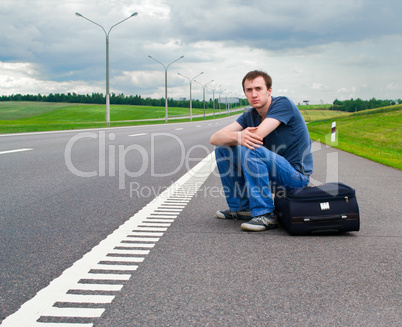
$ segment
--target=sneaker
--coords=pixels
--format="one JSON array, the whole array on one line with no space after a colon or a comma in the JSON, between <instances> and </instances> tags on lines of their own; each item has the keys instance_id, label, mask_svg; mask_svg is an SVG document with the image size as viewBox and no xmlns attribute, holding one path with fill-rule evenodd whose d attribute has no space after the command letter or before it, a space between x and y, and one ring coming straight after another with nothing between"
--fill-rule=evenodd
<instances>
[{"instance_id":1,"label":"sneaker","mask_svg":"<svg viewBox=\"0 0 402 327\"><path fill-rule=\"evenodd\" d=\"M216 214L217 218L224 219L244 220L248 220L251 218L251 214L250 211L239 211L235 212L235 211L226 210L224 211L217 211Z\"/></svg>"},{"instance_id":2,"label":"sneaker","mask_svg":"<svg viewBox=\"0 0 402 327\"><path fill-rule=\"evenodd\" d=\"M249 231L264 231L269 229L273 229L278 227L278 222L276 217L274 213L268 213L266 214L254 217L248 222L241 225L242 230Z\"/></svg>"}]
</instances>

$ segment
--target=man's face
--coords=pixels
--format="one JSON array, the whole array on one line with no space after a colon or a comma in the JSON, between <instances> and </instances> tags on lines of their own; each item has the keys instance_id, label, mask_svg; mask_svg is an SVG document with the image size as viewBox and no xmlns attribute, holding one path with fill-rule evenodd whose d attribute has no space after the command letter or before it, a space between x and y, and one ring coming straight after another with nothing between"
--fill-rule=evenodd
<instances>
[{"instance_id":1,"label":"man's face","mask_svg":"<svg viewBox=\"0 0 402 327\"><path fill-rule=\"evenodd\" d=\"M258 110L259 109L269 109L266 108L271 94L272 88L268 90L263 77L259 76L253 80L246 80L244 83L244 91L250 105Z\"/></svg>"}]
</instances>

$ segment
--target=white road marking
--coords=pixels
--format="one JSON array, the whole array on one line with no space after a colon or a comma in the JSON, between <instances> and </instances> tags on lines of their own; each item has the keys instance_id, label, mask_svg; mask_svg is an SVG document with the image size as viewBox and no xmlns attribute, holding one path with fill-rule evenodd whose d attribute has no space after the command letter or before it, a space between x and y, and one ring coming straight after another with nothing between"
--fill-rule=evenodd
<instances>
[{"instance_id":1,"label":"white road marking","mask_svg":"<svg viewBox=\"0 0 402 327\"><path fill-rule=\"evenodd\" d=\"M138 263L143 262L143 258L129 257L107 257L102 259L101 258L100 262L113 262L118 263L122 262L127 263Z\"/></svg>"},{"instance_id":2,"label":"white road marking","mask_svg":"<svg viewBox=\"0 0 402 327\"><path fill-rule=\"evenodd\" d=\"M163 210L155 210L155 212L171 212L176 213L174 212L180 213L181 211L182 210L167 207L163 207Z\"/></svg>"},{"instance_id":3,"label":"white road marking","mask_svg":"<svg viewBox=\"0 0 402 327\"><path fill-rule=\"evenodd\" d=\"M56 323L46 323L45 325L42 323L37 323L34 325L31 326L34 327L92 327L93 325L92 323L88 324L84 323L63 323L64 324Z\"/></svg>"},{"instance_id":4,"label":"white road marking","mask_svg":"<svg viewBox=\"0 0 402 327\"><path fill-rule=\"evenodd\" d=\"M144 240L143 238L139 237L130 237L130 235L128 235L127 238L123 239L122 242L123 243L124 241L124 244L128 244L136 242L144 242ZM156 244L148 243L135 243L135 247L138 248L153 248L155 245ZM159 238L154 238L155 241L152 241L150 236L145 241L148 242L158 242ZM173 223L173 220L172 221Z\"/></svg>"},{"instance_id":5,"label":"white road marking","mask_svg":"<svg viewBox=\"0 0 402 327\"><path fill-rule=\"evenodd\" d=\"M58 302L63 302L84 303L111 303L114 298L114 296L108 295L91 295L71 294L65 294L65 295L58 298Z\"/></svg>"},{"instance_id":6,"label":"white road marking","mask_svg":"<svg viewBox=\"0 0 402 327\"><path fill-rule=\"evenodd\" d=\"M183 128L176 128L175 130L177 131L185 129Z\"/></svg>"},{"instance_id":7,"label":"white road marking","mask_svg":"<svg viewBox=\"0 0 402 327\"><path fill-rule=\"evenodd\" d=\"M141 255L147 255L149 252L149 250L124 250L114 249L109 252L109 253L114 254L125 254L132 255L136 254Z\"/></svg>"},{"instance_id":8,"label":"white road marking","mask_svg":"<svg viewBox=\"0 0 402 327\"><path fill-rule=\"evenodd\" d=\"M122 289L123 285L111 284L78 284L80 285L76 285L76 288L73 290L86 291L84 290L95 291L119 291Z\"/></svg>"},{"instance_id":9,"label":"white road marking","mask_svg":"<svg viewBox=\"0 0 402 327\"><path fill-rule=\"evenodd\" d=\"M87 273L87 274L80 277L85 280L90 280L117 281L125 281L130 279L131 275L132 274L111 274L91 273Z\"/></svg>"},{"instance_id":10,"label":"white road marking","mask_svg":"<svg viewBox=\"0 0 402 327\"><path fill-rule=\"evenodd\" d=\"M138 133L140 134L135 134L127 135L130 137L143 136L149 134L147 133Z\"/></svg>"},{"instance_id":11,"label":"white road marking","mask_svg":"<svg viewBox=\"0 0 402 327\"><path fill-rule=\"evenodd\" d=\"M142 225L140 226L149 227L153 226L164 227L168 227L172 224L170 223L162 223L158 222L154 223L152 220L152 223L142 223Z\"/></svg>"},{"instance_id":12,"label":"white road marking","mask_svg":"<svg viewBox=\"0 0 402 327\"><path fill-rule=\"evenodd\" d=\"M208 156L133 216L106 238L43 289L38 292L32 299L24 303L18 311L4 319L1 327L17 327L21 326L38 327L52 327L56 326L71 327L90 327L103 313L115 295L92 295L71 294L71 291L79 290L84 292L93 291L120 291L125 281L128 281L150 250L141 250L137 248L145 248L152 249L155 244L182 210L188 203L216 167L214 151ZM105 304L104 308L89 308L79 307L80 303L101 305ZM86 318L85 322L69 323L65 319L75 319ZM55 304L61 302L65 305L71 305L71 307L56 307Z\"/></svg>"},{"instance_id":13,"label":"white road marking","mask_svg":"<svg viewBox=\"0 0 402 327\"><path fill-rule=\"evenodd\" d=\"M106 309L100 308L64 308L52 307L50 308L49 308L45 311L43 316L60 317L70 317L91 318L96 318L101 316L105 310ZM31 325L21 325L24 326L33 326ZM40 326L44 326L46 325L42 325Z\"/></svg>"},{"instance_id":14,"label":"white road marking","mask_svg":"<svg viewBox=\"0 0 402 327\"><path fill-rule=\"evenodd\" d=\"M101 270L105 270L124 271L133 271L137 269L139 267L135 265L124 265L106 264L98 264L96 268L97 269Z\"/></svg>"},{"instance_id":15,"label":"white road marking","mask_svg":"<svg viewBox=\"0 0 402 327\"><path fill-rule=\"evenodd\" d=\"M22 148L24 149L19 149L4 151L0 151L0 154L17 153L18 152L30 151L34 149L31 148Z\"/></svg>"},{"instance_id":16,"label":"white road marking","mask_svg":"<svg viewBox=\"0 0 402 327\"><path fill-rule=\"evenodd\" d=\"M127 236L127 237L136 236L159 236L159 237L163 236L163 233L156 233L140 232L133 232L128 235ZM145 239L144 240L145 242Z\"/></svg>"}]
</instances>

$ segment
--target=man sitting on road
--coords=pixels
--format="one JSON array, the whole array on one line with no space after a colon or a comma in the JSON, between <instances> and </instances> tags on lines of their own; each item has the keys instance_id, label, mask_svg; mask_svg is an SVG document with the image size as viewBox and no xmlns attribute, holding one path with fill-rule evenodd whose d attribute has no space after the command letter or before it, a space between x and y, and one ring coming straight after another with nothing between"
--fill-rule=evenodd
<instances>
[{"instance_id":1,"label":"man sitting on road","mask_svg":"<svg viewBox=\"0 0 402 327\"><path fill-rule=\"evenodd\" d=\"M242 86L249 103L253 107L244 113L234 122L223 128L211 136L210 143L217 146L215 150L217 164L229 209L217 212L217 217L224 219L237 219L250 220L241 225L242 229L248 231L263 231L269 229L276 228L278 224L274 211L272 191L279 188L288 191L292 189L306 186L309 182L310 176L313 170L313 162L311 150L311 141L306 125L300 112L293 102L286 97L272 97L272 78L263 71L251 71L243 79Z\"/></svg>"}]
</instances>

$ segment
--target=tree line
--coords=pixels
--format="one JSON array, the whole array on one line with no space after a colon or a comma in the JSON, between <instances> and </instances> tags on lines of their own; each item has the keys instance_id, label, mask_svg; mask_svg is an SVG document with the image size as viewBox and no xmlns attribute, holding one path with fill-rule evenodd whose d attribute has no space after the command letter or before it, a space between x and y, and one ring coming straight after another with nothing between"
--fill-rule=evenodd
<instances>
[{"instance_id":1,"label":"tree line","mask_svg":"<svg viewBox=\"0 0 402 327\"><path fill-rule=\"evenodd\" d=\"M29 95L31 94L23 95L19 94L11 95L6 95L0 96L0 101L25 101L48 102L82 103L89 104L105 104L106 102L105 96L101 93L95 93L83 95L72 93L63 94L57 93L53 94L51 93L48 95ZM402 99L394 100L380 100L373 98L369 100L363 100L358 98L341 101L336 99L330 109L349 112L353 112L393 105L402 103ZM165 99L163 98L158 99L148 98L144 98L139 95L131 96L126 96L123 94L110 93L110 104L127 105L158 106L165 107ZM168 98L168 107L189 107L189 100L175 100L171 98ZM203 108L204 104L203 101L197 99L192 102L192 108ZM210 99L205 102L205 108L213 108L214 104L212 99ZM219 108L218 99L215 99L215 108ZM223 107L225 104L221 104Z\"/></svg>"},{"instance_id":2,"label":"tree line","mask_svg":"<svg viewBox=\"0 0 402 327\"><path fill-rule=\"evenodd\" d=\"M88 104L106 104L106 97L101 93L96 93L81 95L74 93L61 94L57 93L53 94L51 93L48 95L29 95L31 94L23 95L19 94L11 95L4 95L0 97L0 101L24 101L47 102L81 103ZM144 98L139 95L131 96L126 96L123 94L117 94L111 93L109 98L110 104L127 105L158 106L165 107L165 99L163 98L158 99ZM171 98L168 98L168 107L189 107L189 100L186 99L182 100L175 100ZM197 99L192 101L192 108L203 108L204 102ZM205 100L205 108L213 108L213 99ZM215 99L215 108L218 108L218 99Z\"/></svg>"},{"instance_id":3,"label":"tree line","mask_svg":"<svg viewBox=\"0 0 402 327\"><path fill-rule=\"evenodd\" d=\"M342 101L336 99L330 109L332 110L336 110L350 112L355 112L364 110L377 108L400 104L402 103L402 99L394 100L380 100L373 98L369 100L363 100L359 98L355 99L351 98L353 99Z\"/></svg>"}]
</instances>

